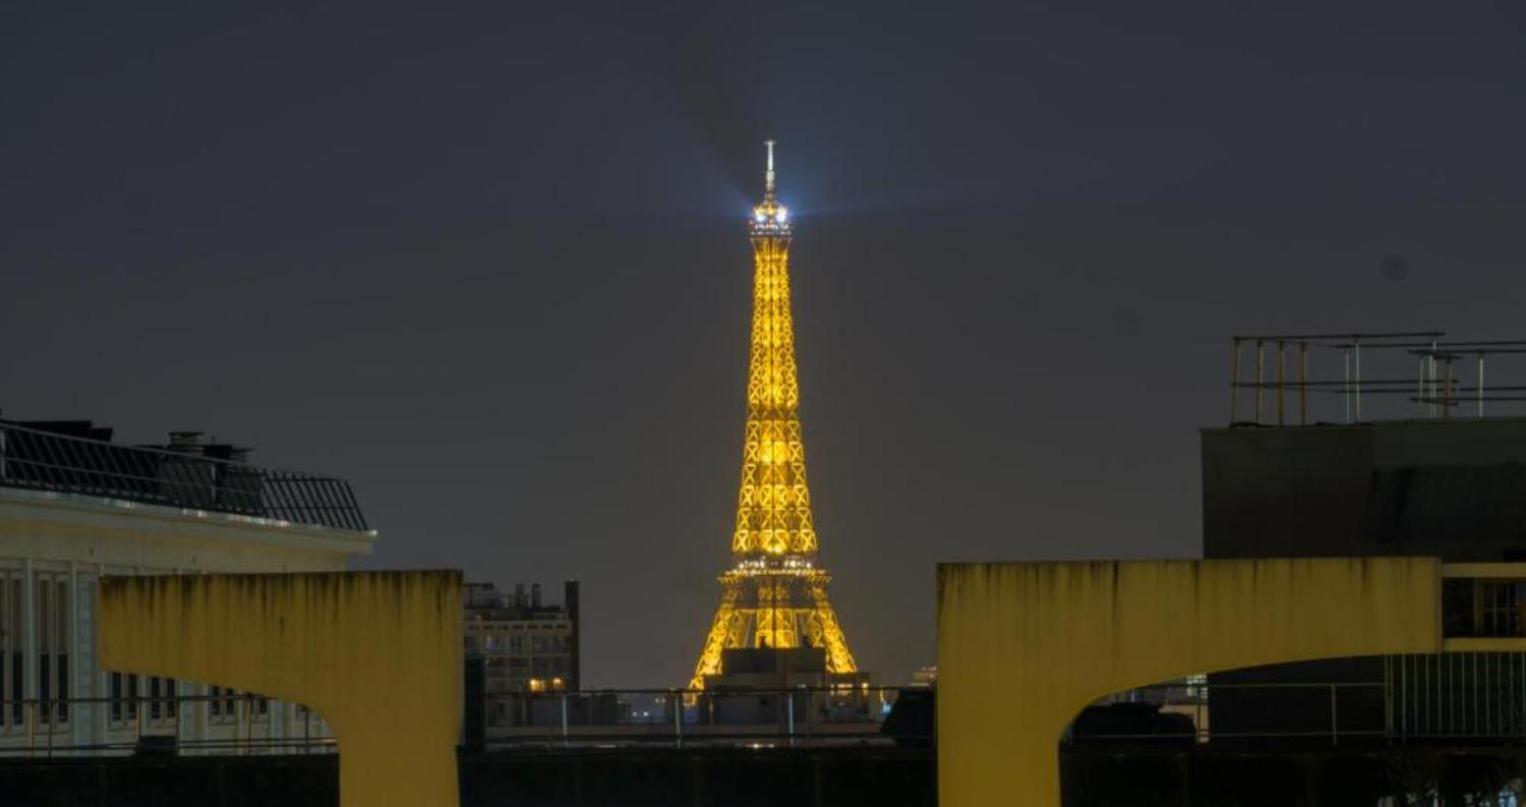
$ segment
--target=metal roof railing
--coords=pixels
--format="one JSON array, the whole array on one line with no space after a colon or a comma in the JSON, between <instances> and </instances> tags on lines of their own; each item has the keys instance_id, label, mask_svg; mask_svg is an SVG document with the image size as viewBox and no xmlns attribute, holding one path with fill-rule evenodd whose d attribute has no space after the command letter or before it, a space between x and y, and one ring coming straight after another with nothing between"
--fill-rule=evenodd
<instances>
[{"instance_id":1,"label":"metal roof railing","mask_svg":"<svg viewBox=\"0 0 1526 807\"><path fill-rule=\"evenodd\" d=\"M1520 414L1519 404L1526 402L1526 388L1519 365L1506 362L1526 356L1526 339L1455 340L1438 330L1406 332L1240 335L1231 337L1230 425L1306 425L1312 422L1349 424L1403 418L1485 417L1488 403L1491 415ZM1485 384L1486 360L1493 360L1494 368Z\"/></svg>"},{"instance_id":2,"label":"metal roof railing","mask_svg":"<svg viewBox=\"0 0 1526 807\"><path fill-rule=\"evenodd\" d=\"M92 496L178 508L227 513L362 532L370 529L347 481L294 471L267 468L185 452L119 445L0 422L0 487L31 489Z\"/></svg>"}]
</instances>

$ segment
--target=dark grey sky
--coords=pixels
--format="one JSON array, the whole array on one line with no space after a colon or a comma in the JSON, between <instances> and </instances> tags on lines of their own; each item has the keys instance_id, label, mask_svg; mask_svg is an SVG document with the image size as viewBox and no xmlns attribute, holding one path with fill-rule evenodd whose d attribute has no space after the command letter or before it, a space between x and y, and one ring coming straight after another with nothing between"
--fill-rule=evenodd
<instances>
[{"instance_id":1,"label":"dark grey sky","mask_svg":"<svg viewBox=\"0 0 1526 807\"><path fill-rule=\"evenodd\" d=\"M585 580L587 681L597 686L676 685L687 678L719 593L739 468L751 265L743 218L761 183L761 139L779 137L782 197L798 214L794 268L806 435L820 532L840 615L860 662L895 683L933 658L932 574L936 559L1193 555L1199 547L1196 427L1224 422L1229 332L1440 327L1465 335L1520 336L1526 202L1526 13L1518 2L821 4L369 3L292 4L8 2L0 8L0 405L10 417L94 417L135 441L193 428L257 447L256 460L349 476L383 537L374 566L463 566L474 579Z\"/></svg>"}]
</instances>

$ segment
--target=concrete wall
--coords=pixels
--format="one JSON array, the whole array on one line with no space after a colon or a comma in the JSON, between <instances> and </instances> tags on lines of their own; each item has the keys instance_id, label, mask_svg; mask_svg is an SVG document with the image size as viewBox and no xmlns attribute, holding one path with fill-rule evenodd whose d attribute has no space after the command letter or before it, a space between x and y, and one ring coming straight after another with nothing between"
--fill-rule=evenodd
<instances>
[{"instance_id":1,"label":"concrete wall","mask_svg":"<svg viewBox=\"0 0 1526 807\"><path fill-rule=\"evenodd\" d=\"M100 582L98 650L102 666L138 673L186 678L256 692L307 705L325 718L337 738L341 756L340 791L344 805L428 807L457 804L454 749L459 737L462 706L461 580L458 572L383 572L338 574L230 575L105 578Z\"/></svg>"},{"instance_id":2,"label":"concrete wall","mask_svg":"<svg viewBox=\"0 0 1526 807\"><path fill-rule=\"evenodd\" d=\"M945 807L1012 805L1055 807L1061 802L1057 745L1063 730L1083 707L1103 696L1124 689L1192 674L1285 661L1404 652L1440 651L1439 563L1424 558L958 564L939 566L938 654L940 671L937 716L940 803Z\"/></svg>"}]
</instances>

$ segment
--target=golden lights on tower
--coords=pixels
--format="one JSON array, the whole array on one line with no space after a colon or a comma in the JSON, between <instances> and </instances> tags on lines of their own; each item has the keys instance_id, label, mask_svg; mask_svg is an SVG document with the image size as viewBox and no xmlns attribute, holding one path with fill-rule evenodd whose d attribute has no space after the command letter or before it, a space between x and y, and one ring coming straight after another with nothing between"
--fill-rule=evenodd
<instances>
[{"instance_id":1,"label":"golden lights on tower","mask_svg":"<svg viewBox=\"0 0 1526 807\"><path fill-rule=\"evenodd\" d=\"M798 404L799 398L787 257L792 235L790 211L777 200L773 149L774 141L768 141L764 199L754 209L749 225L755 268L747 395L747 417L736 521L731 544L734 566L719 577L723 594L690 686L702 689L706 676L721 674L724 649L819 647L825 651L828 673L853 673L857 668L827 595L828 573L817 566L818 539L813 525Z\"/></svg>"}]
</instances>

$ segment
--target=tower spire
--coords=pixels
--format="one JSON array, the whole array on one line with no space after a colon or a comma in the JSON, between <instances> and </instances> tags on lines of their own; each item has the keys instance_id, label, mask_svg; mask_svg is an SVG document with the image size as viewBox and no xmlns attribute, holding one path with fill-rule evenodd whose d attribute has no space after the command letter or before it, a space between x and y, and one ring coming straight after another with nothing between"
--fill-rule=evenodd
<instances>
[{"instance_id":1,"label":"tower spire","mask_svg":"<svg viewBox=\"0 0 1526 807\"><path fill-rule=\"evenodd\" d=\"M765 191L767 200L773 200L776 189L776 179L774 160L774 148L776 141L772 140L765 141L767 149L767 165L765 177Z\"/></svg>"},{"instance_id":2,"label":"tower spire","mask_svg":"<svg viewBox=\"0 0 1526 807\"><path fill-rule=\"evenodd\" d=\"M788 237L790 233L789 218L789 210L777 202L776 187L776 175L774 159L775 140L765 140L767 157L765 177L765 192L763 201L752 210L754 214L750 225L754 238L765 237Z\"/></svg>"}]
</instances>

